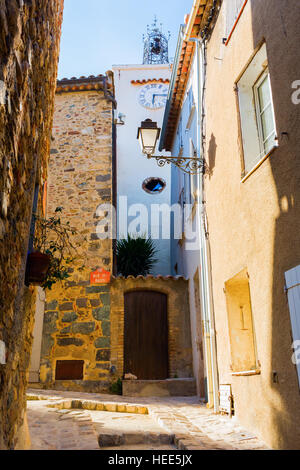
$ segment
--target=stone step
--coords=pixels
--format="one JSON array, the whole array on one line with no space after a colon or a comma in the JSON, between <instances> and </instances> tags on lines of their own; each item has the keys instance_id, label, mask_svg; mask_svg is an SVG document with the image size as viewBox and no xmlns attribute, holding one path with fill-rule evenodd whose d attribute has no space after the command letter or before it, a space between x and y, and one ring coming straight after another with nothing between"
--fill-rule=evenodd
<instances>
[{"instance_id":1,"label":"stone step","mask_svg":"<svg viewBox=\"0 0 300 470\"><path fill-rule=\"evenodd\" d=\"M101 448L106 447L104 448L117 447L127 445L141 444L150 445L170 445L174 443L175 436L171 434L161 433L155 433L147 432L143 433L139 432L119 433L115 432L105 432L98 435L98 439L99 447Z\"/></svg>"},{"instance_id":2,"label":"stone step","mask_svg":"<svg viewBox=\"0 0 300 470\"><path fill-rule=\"evenodd\" d=\"M173 378L175 379L157 380L122 380L122 395L130 397L160 397L175 396L180 397L197 395L196 381L195 378Z\"/></svg>"}]
</instances>

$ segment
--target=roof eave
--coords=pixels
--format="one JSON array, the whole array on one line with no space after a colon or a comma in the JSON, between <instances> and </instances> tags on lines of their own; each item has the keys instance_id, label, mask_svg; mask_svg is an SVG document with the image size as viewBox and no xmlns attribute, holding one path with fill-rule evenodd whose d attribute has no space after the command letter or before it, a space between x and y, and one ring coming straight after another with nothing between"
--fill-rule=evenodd
<instances>
[{"instance_id":1,"label":"roof eave","mask_svg":"<svg viewBox=\"0 0 300 470\"><path fill-rule=\"evenodd\" d=\"M164 116L161 137L159 144L159 150L171 151L178 120L180 113L181 106L185 93L190 73L195 47L195 42L188 39L198 38L203 33L206 35L213 17L213 11L220 0L195 0L186 26L182 26L179 34L180 40L180 47L176 49L175 64L171 79L169 93ZM180 61L181 55L183 59ZM178 88L175 90L176 84Z\"/></svg>"},{"instance_id":2,"label":"roof eave","mask_svg":"<svg viewBox=\"0 0 300 470\"><path fill-rule=\"evenodd\" d=\"M179 33L178 38L176 50L170 82L168 94L165 111L163 121L160 141L159 142L159 151L165 150L165 136L166 130L168 123L169 117L172 101L174 90L175 83L177 75L180 57L182 48L183 40L183 34L185 25L180 25Z\"/></svg>"}]
</instances>

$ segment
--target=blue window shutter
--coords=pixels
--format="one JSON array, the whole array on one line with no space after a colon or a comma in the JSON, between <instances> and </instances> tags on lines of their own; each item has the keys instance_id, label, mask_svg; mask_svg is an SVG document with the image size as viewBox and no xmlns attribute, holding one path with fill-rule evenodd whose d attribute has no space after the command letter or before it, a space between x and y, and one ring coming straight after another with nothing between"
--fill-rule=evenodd
<instances>
[{"instance_id":1,"label":"blue window shutter","mask_svg":"<svg viewBox=\"0 0 300 470\"><path fill-rule=\"evenodd\" d=\"M289 307L293 339L295 351L300 348L300 265L286 272L285 276ZM300 385L300 356L299 351L297 355L295 352L293 362L296 363L298 377L299 387Z\"/></svg>"}]
</instances>

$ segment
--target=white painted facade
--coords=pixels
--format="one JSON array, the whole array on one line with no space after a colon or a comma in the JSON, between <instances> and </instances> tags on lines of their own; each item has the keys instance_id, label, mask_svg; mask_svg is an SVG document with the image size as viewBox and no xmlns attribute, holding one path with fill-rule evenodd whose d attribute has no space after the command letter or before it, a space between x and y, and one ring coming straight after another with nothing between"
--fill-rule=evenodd
<instances>
[{"instance_id":1,"label":"white painted facade","mask_svg":"<svg viewBox=\"0 0 300 470\"><path fill-rule=\"evenodd\" d=\"M151 222L151 205L170 204L171 196L171 167L167 164L163 167L159 167L155 159L149 159L142 154L137 135L138 128L143 120L149 118L157 123L158 127L161 127L164 113L164 106L157 108L144 107L140 94L146 84L131 84L132 81L150 80L150 85L152 79L169 79L171 72L171 64L154 65L146 64L144 65L117 65L113 66L117 107L116 117L120 114L126 115L120 118L125 122L117 125L117 202L118 206L117 221L117 238L119 239L130 234L137 233L151 235L161 227L162 216L159 222L152 217ZM153 237L158 253L158 261L153 270L152 274L170 275L171 271L170 260L170 238L164 239L161 232L158 240ZM149 177L158 177L166 181L166 188L160 193L152 194L146 193L142 187L143 182ZM148 212L148 224L142 222L139 227L138 221L146 218ZM163 93L168 86L167 82L163 87ZM160 154L157 150L156 155Z\"/></svg>"},{"instance_id":2,"label":"white painted facade","mask_svg":"<svg viewBox=\"0 0 300 470\"><path fill-rule=\"evenodd\" d=\"M172 189L171 194L171 204L179 203L183 207L188 207L186 214L191 210L191 215L187 218L183 227L183 235L182 240L173 239L171 243L171 253L172 275L182 275L189 280L190 314L192 341L194 375L196 379L198 394L203 398L206 394L206 372L203 343L204 320L200 303L201 287L201 260L199 236L199 219L200 215L198 201L200 182L199 175L187 175L173 165L171 180ZM191 65L189 79L182 105L172 149L172 155L178 155L191 156L193 149L197 150L198 158L200 154L197 138L197 130L198 122L197 118L198 108L198 82L196 56Z\"/></svg>"}]
</instances>

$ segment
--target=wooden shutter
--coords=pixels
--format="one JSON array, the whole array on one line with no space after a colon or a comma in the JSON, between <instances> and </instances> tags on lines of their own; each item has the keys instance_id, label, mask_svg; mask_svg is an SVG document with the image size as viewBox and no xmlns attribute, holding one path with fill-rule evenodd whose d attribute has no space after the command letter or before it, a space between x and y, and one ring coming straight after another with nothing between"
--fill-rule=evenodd
<instances>
[{"instance_id":1,"label":"wooden shutter","mask_svg":"<svg viewBox=\"0 0 300 470\"><path fill-rule=\"evenodd\" d=\"M56 369L55 380L82 380L83 378L83 373L84 361L80 360L57 360L56 365Z\"/></svg>"},{"instance_id":2,"label":"wooden shutter","mask_svg":"<svg viewBox=\"0 0 300 470\"><path fill-rule=\"evenodd\" d=\"M290 313L291 325L292 329L293 341L300 341L300 265L285 273L286 285L288 296L289 309ZM298 376L299 386L300 384L300 363L296 364ZM294 348L297 349L297 346Z\"/></svg>"},{"instance_id":3,"label":"wooden shutter","mask_svg":"<svg viewBox=\"0 0 300 470\"><path fill-rule=\"evenodd\" d=\"M245 3L245 0L227 0L226 11L226 37L228 37L232 29L244 3Z\"/></svg>"}]
</instances>

